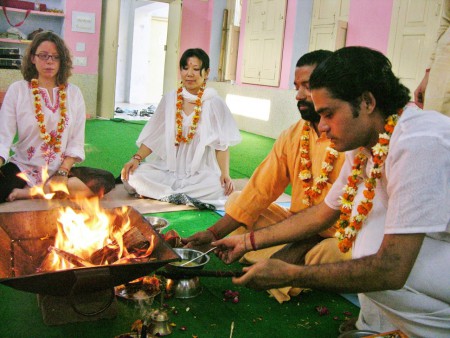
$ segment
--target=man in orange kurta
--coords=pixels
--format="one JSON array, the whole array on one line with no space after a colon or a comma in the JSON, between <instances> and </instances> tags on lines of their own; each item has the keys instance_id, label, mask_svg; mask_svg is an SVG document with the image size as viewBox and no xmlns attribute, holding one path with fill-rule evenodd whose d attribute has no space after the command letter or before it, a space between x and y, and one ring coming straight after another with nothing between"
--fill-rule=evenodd
<instances>
[{"instance_id":1,"label":"man in orange kurta","mask_svg":"<svg viewBox=\"0 0 450 338\"><path fill-rule=\"evenodd\" d=\"M249 231L283 221L308 206L304 201L307 197L304 184L299 175L301 171L302 138L306 132L309 137L309 156L311 163L310 171L313 180L321 174L324 161L331 142L324 134L319 135L317 127L320 119L319 115L315 112L309 90L309 77L316 66L333 53L321 50L306 54L299 59L296 66L294 83L297 90L296 98L302 119L283 132L276 141L271 151L265 159L258 167L242 191L233 193L229 198L225 207L226 215L208 229L197 233L183 240L188 247L201 248L220 238L224 237L231 233L235 234ZM305 241L284 246L284 245L248 252L243 258L242 262L253 263L261 259L272 256L291 263L300 264L310 264L329 263L351 258L349 254L342 254L338 248L337 241L334 237L335 231L331 230L315 235ZM321 202L337 177L344 160L343 154L338 154L337 159L332 163L333 168L328 175L328 181L319 195L312 198L310 204L314 205ZM292 201L289 210L274 203L290 183L292 187ZM278 290L271 290L272 295L280 302L290 299L290 295L295 295L298 291L285 288ZM305 123L310 124L309 132L303 131Z\"/></svg>"}]
</instances>

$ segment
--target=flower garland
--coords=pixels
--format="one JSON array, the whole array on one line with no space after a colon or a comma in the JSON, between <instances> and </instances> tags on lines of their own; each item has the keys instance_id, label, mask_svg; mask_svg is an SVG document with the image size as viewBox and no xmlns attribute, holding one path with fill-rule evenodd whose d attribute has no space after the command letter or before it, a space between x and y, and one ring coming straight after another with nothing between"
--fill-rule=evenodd
<instances>
[{"instance_id":1,"label":"flower garland","mask_svg":"<svg viewBox=\"0 0 450 338\"><path fill-rule=\"evenodd\" d=\"M298 176L302 181L306 197L302 201L306 206L311 206L314 199L321 195L322 191L325 187L329 179L329 174L333 171L335 161L338 157L339 153L334 149L334 145L332 143L327 149L324 161L322 163L320 175L314 180L312 178L312 174L310 169L312 165L309 153L309 135L311 127L309 121L305 121L302 131L300 148L300 173ZM315 186L312 185L315 180Z\"/></svg>"},{"instance_id":2,"label":"flower garland","mask_svg":"<svg viewBox=\"0 0 450 338\"><path fill-rule=\"evenodd\" d=\"M383 166L388 155L390 139L395 127L402 112L402 110L395 114L391 115L386 119L386 123L384 127L386 133L380 133L378 143L372 149L373 166L368 177L366 178L365 183L366 188L363 192L364 198L357 207L357 215L351 216L353 206L353 202L358 190L358 185L362 180L361 175L368 160L367 156L360 151L355 157L351 173L348 177L347 184L343 189L344 193L340 198L341 210L340 218L335 225L336 231L335 236L339 241L338 245L341 252L345 253L352 247L357 235L373 206L373 200L375 196L375 190L377 183L377 179L381 178Z\"/></svg>"},{"instance_id":3,"label":"flower garland","mask_svg":"<svg viewBox=\"0 0 450 338\"><path fill-rule=\"evenodd\" d=\"M55 152L57 153L61 151L61 138L65 128L67 116L67 110L65 102L66 96L66 91L65 93L66 84L59 85L58 93L59 97L60 119L57 126L57 134L53 136L48 133L46 129L44 115L42 112L41 97L39 90L39 84L37 79L31 79L31 90L34 97L35 115L39 128L40 132L40 136L48 145L53 146Z\"/></svg>"},{"instance_id":4,"label":"flower garland","mask_svg":"<svg viewBox=\"0 0 450 338\"><path fill-rule=\"evenodd\" d=\"M197 98L195 102L194 114L190 128L187 137L183 137L183 122L182 109L184 100L182 92L183 87L181 83L177 91L176 116L176 132L175 146L177 146L183 142L189 144L193 138L195 134L202 110L202 98L206 85L206 80L200 88L197 94Z\"/></svg>"}]
</instances>

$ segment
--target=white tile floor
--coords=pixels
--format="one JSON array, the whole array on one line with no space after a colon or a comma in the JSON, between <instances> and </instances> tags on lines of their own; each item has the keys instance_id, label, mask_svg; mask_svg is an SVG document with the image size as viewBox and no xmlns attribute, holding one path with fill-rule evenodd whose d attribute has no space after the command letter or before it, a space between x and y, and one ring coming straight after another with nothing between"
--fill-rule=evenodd
<instances>
[{"instance_id":1,"label":"white tile floor","mask_svg":"<svg viewBox=\"0 0 450 338\"><path fill-rule=\"evenodd\" d=\"M136 104L132 103L120 102L116 102L115 105L115 109L114 118L121 118L127 120L147 120L151 117L145 116L140 116L139 112L144 109L146 109L151 106L153 105L155 109L157 104L153 103ZM118 108L119 108L124 112L122 113L117 113Z\"/></svg>"}]
</instances>

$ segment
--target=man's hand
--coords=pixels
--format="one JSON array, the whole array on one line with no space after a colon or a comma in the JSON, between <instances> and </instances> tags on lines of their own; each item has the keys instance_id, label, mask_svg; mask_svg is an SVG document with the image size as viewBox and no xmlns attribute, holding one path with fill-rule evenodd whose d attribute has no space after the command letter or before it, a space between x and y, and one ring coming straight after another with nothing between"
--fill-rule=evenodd
<instances>
[{"instance_id":1,"label":"man's hand","mask_svg":"<svg viewBox=\"0 0 450 338\"><path fill-rule=\"evenodd\" d=\"M207 231L204 231L198 232L193 235L186 238L182 238L181 240L182 242L185 246L184 247L198 250L204 252L211 248L212 246L211 244L214 240L214 236L212 232L205 230Z\"/></svg>"},{"instance_id":2,"label":"man's hand","mask_svg":"<svg viewBox=\"0 0 450 338\"><path fill-rule=\"evenodd\" d=\"M416 105L422 109L423 109L424 104L425 92L427 87L429 75L429 71L426 71L424 76L421 82L417 88L414 92L414 100Z\"/></svg>"},{"instance_id":3,"label":"man's hand","mask_svg":"<svg viewBox=\"0 0 450 338\"><path fill-rule=\"evenodd\" d=\"M258 262L251 266L243 268L245 274L240 277L233 277L232 280L234 284L240 285L259 290L267 290L292 285L293 282L290 271L297 268L297 266L292 265L277 259L269 259Z\"/></svg>"},{"instance_id":4,"label":"man's hand","mask_svg":"<svg viewBox=\"0 0 450 338\"><path fill-rule=\"evenodd\" d=\"M237 235L229 237L213 242L212 241L212 245L218 247L215 251L216 254L224 263L229 264L235 261L240 258L247 252L251 249L251 244L249 243L248 234L244 234L242 235Z\"/></svg>"}]
</instances>

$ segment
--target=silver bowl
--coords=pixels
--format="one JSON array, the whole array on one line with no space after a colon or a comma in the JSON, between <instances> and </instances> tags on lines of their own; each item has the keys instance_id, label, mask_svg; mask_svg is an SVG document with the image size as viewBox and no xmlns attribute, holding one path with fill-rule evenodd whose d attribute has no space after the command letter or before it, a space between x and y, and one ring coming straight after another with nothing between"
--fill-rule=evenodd
<instances>
[{"instance_id":1,"label":"silver bowl","mask_svg":"<svg viewBox=\"0 0 450 338\"><path fill-rule=\"evenodd\" d=\"M338 338L353 338L366 337L371 335L378 334L379 332L368 330L352 330L343 333L338 336Z\"/></svg>"},{"instance_id":2,"label":"silver bowl","mask_svg":"<svg viewBox=\"0 0 450 338\"><path fill-rule=\"evenodd\" d=\"M202 256L203 252L197 250L186 248L173 248L174 251L179 255L182 260L178 262L172 262L168 264L176 270L193 269L201 269L209 262L210 258L207 254ZM189 264L185 266L181 266L179 265L189 261L197 257L200 257Z\"/></svg>"},{"instance_id":3,"label":"silver bowl","mask_svg":"<svg viewBox=\"0 0 450 338\"><path fill-rule=\"evenodd\" d=\"M151 216L145 216L145 218L150 224L156 232L160 232L164 229L168 227L170 223L169 223L167 219L161 217Z\"/></svg>"}]
</instances>

